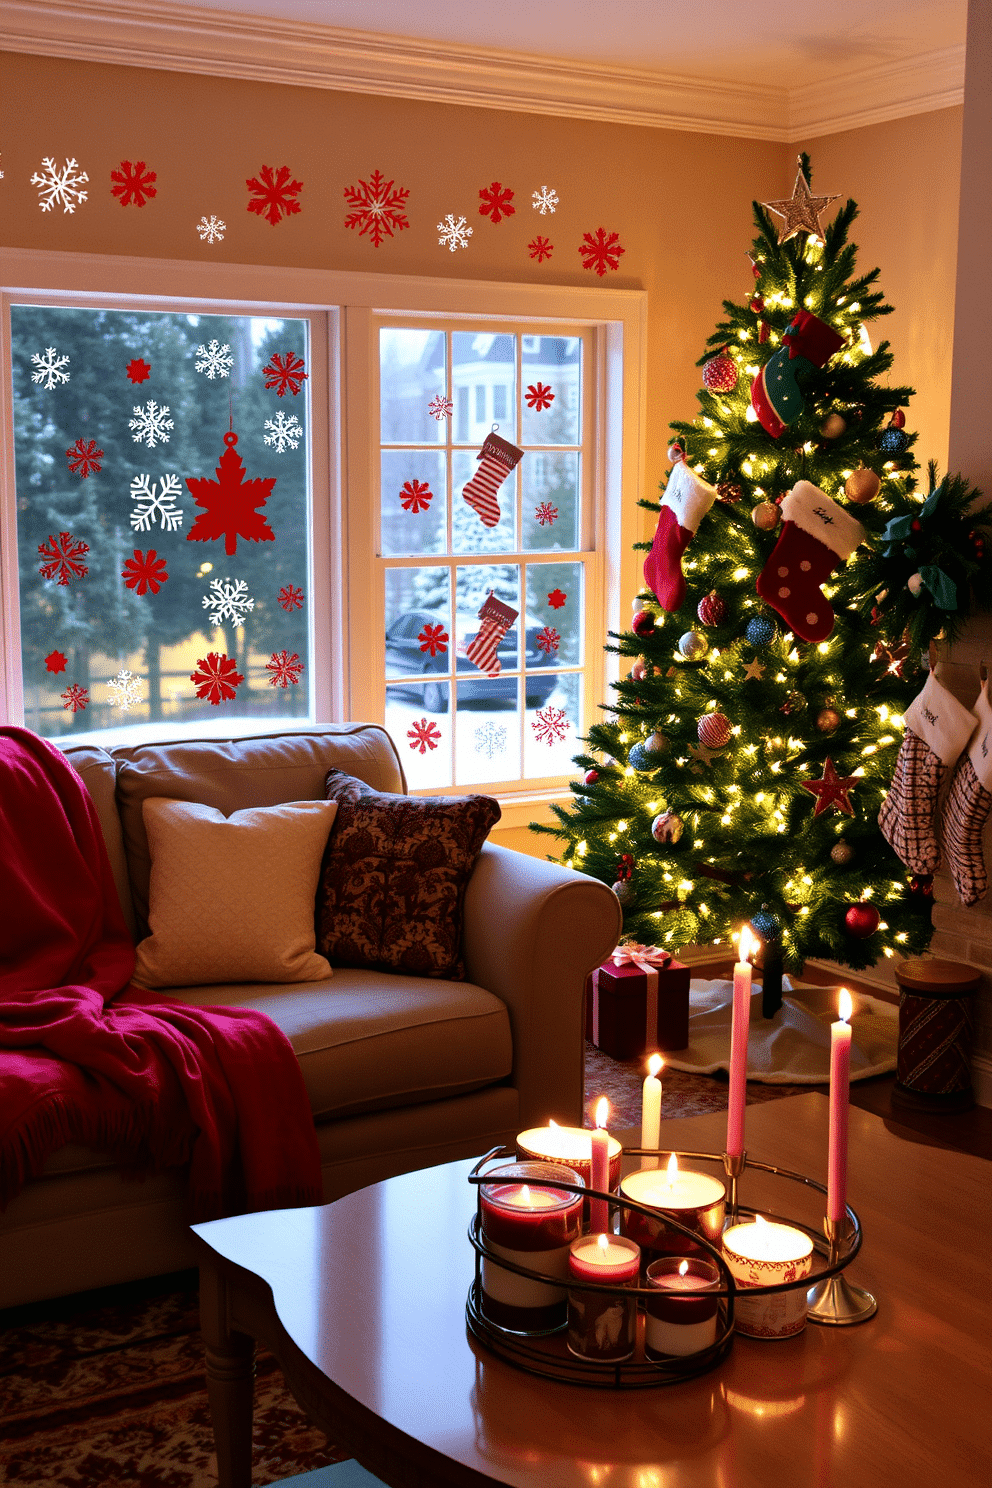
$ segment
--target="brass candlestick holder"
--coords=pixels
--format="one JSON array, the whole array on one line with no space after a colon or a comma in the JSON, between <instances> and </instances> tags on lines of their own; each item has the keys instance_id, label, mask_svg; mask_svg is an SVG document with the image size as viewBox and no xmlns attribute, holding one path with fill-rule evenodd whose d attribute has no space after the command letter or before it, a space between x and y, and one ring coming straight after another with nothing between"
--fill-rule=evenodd
<instances>
[{"instance_id":1,"label":"brass candlestick holder","mask_svg":"<svg viewBox=\"0 0 992 1488\"><path fill-rule=\"evenodd\" d=\"M850 1283L842 1270L826 1277L808 1290L807 1316L810 1321L831 1326L849 1326L866 1321L877 1312L877 1300L871 1293ZM843 1247L853 1235L854 1227L849 1217L845 1216L844 1220L824 1219L823 1226L829 1245L828 1264L832 1268L840 1257Z\"/></svg>"},{"instance_id":2,"label":"brass candlestick holder","mask_svg":"<svg viewBox=\"0 0 992 1488\"><path fill-rule=\"evenodd\" d=\"M725 1152L723 1156L723 1165L728 1181L727 1204L727 1225L736 1224L738 1216L738 1182L747 1165L747 1153L744 1149L740 1154L732 1155Z\"/></svg>"}]
</instances>

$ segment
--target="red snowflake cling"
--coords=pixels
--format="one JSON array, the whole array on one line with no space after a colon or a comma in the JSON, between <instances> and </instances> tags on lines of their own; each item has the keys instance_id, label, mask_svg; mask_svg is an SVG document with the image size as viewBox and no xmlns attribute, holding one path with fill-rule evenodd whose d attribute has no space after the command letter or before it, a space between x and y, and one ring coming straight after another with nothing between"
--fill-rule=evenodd
<instances>
[{"instance_id":1,"label":"red snowflake cling","mask_svg":"<svg viewBox=\"0 0 992 1488\"><path fill-rule=\"evenodd\" d=\"M225 449L215 470L216 480L204 478L186 478L186 484L194 498L195 504L204 509L196 518L187 536L186 541L213 541L225 537L225 552L229 557L236 554L238 537L252 542L273 541L275 536L265 516L257 509L265 504L276 482L276 478L253 478L246 481L243 463L235 448L239 437L232 431L223 436Z\"/></svg>"},{"instance_id":2,"label":"red snowflake cling","mask_svg":"<svg viewBox=\"0 0 992 1488\"><path fill-rule=\"evenodd\" d=\"M428 411L438 423L444 418L450 418L454 410L454 403L442 394L438 394L428 403Z\"/></svg>"},{"instance_id":3,"label":"red snowflake cling","mask_svg":"<svg viewBox=\"0 0 992 1488\"><path fill-rule=\"evenodd\" d=\"M103 449L98 449L94 440L84 441L80 436L71 448L65 450L70 470L84 478L88 476L92 471L99 473L104 453Z\"/></svg>"},{"instance_id":4,"label":"red snowflake cling","mask_svg":"<svg viewBox=\"0 0 992 1488\"><path fill-rule=\"evenodd\" d=\"M422 652L429 653L431 657L447 651L449 636L441 624L432 625L428 623L418 635L418 641Z\"/></svg>"},{"instance_id":5,"label":"red snowflake cling","mask_svg":"<svg viewBox=\"0 0 992 1488\"><path fill-rule=\"evenodd\" d=\"M563 739L570 726L566 713L561 709L549 705L538 710L531 724L538 742L547 743L549 747Z\"/></svg>"},{"instance_id":6,"label":"red snowflake cling","mask_svg":"<svg viewBox=\"0 0 992 1488\"><path fill-rule=\"evenodd\" d=\"M490 216L494 225L506 217L515 214L515 209L511 204L514 194L509 188L505 188L497 181L493 181L489 187L480 189L479 194L481 201L479 211L480 215Z\"/></svg>"},{"instance_id":7,"label":"red snowflake cling","mask_svg":"<svg viewBox=\"0 0 992 1488\"><path fill-rule=\"evenodd\" d=\"M138 161L132 166L131 161L123 160L120 164L120 169L111 170L112 194L119 198L122 206L133 205L142 207L147 199L154 198L158 194L153 184L157 178L156 172L146 170L145 161Z\"/></svg>"},{"instance_id":8,"label":"red snowflake cling","mask_svg":"<svg viewBox=\"0 0 992 1488\"><path fill-rule=\"evenodd\" d=\"M556 588L548 594L547 601L550 607L557 609L563 607L567 601L567 596L560 588Z\"/></svg>"},{"instance_id":9,"label":"red snowflake cling","mask_svg":"<svg viewBox=\"0 0 992 1488\"><path fill-rule=\"evenodd\" d=\"M288 585L280 589L277 597L279 605L287 612L291 612L303 607L304 593L303 589L292 585Z\"/></svg>"},{"instance_id":10,"label":"red snowflake cling","mask_svg":"<svg viewBox=\"0 0 992 1488\"><path fill-rule=\"evenodd\" d=\"M88 573L88 567L79 560L89 551L89 544L74 540L68 532L60 532L57 538L50 534L45 543L38 546L38 552L46 561L41 564L39 571L44 578L49 579L56 577L59 585L67 586L71 577L82 578Z\"/></svg>"},{"instance_id":11,"label":"red snowflake cling","mask_svg":"<svg viewBox=\"0 0 992 1488\"><path fill-rule=\"evenodd\" d=\"M57 650L53 650L45 659L46 670L51 673L56 674L66 671L67 659L65 655Z\"/></svg>"},{"instance_id":12,"label":"red snowflake cling","mask_svg":"<svg viewBox=\"0 0 992 1488\"><path fill-rule=\"evenodd\" d=\"M135 548L133 558L125 560L122 575L126 587L135 590L139 596L143 595L150 589L153 594L157 594L168 578L165 560L157 557L157 550L148 550L145 554Z\"/></svg>"},{"instance_id":13,"label":"red snowflake cling","mask_svg":"<svg viewBox=\"0 0 992 1488\"><path fill-rule=\"evenodd\" d=\"M126 370L129 381L134 384L140 384L149 378L151 370L151 365L139 358L130 360Z\"/></svg>"},{"instance_id":14,"label":"red snowflake cling","mask_svg":"<svg viewBox=\"0 0 992 1488\"><path fill-rule=\"evenodd\" d=\"M244 676L236 671L236 661L225 654L210 652L206 658L197 660L197 669L189 678L197 685L196 696L200 699L208 698L211 705L219 705L222 699L235 699L237 686L244 681Z\"/></svg>"},{"instance_id":15,"label":"red snowflake cling","mask_svg":"<svg viewBox=\"0 0 992 1488\"><path fill-rule=\"evenodd\" d=\"M538 235L528 244L529 256L540 263L551 258L553 250L553 245L547 237Z\"/></svg>"},{"instance_id":16,"label":"red snowflake cling","mask_svg":"<svg viewBox=\"0 0 992 1488\"><path fill-rule=\"evenodd\" d=\"M399 494L399 498L403 508L416 513L428 509L434 493L430 489L429 484L413 479L404 483Z\"/></svg>"},{"instance_id":17,"label":"red snowflake cling","mask_svg":"<svg viewBox=\"0 0 992 1488\"><path fill-rule=\"evenodd\" d=\"M549 386L539 382L535 385L529 385L526 390L525 399L528 406L536 411L543 411L554 401L555 395Z\"/></svg>"},{"instance_id":18,"label":"red snowflake cling","mask_svg":"<svg viewBox=\"0 0 992 1488\"><path fill-rule=\"evenodd\" d=\"M303 186L302 181L290 180L291 173L288 166L281 166L274 172L272 167L263 164L259 173L261 180L256 176L245 181L249 191L253 194L247 205L247 210L268 220L271 225L277 225L283 217L300 213L301 205L296 199Z\"/></svg>"},{"instance_id":19,"label":"red snowflake cling","mask_svg":"<svg viewBox=\"0 0 992 1488\"><path fill-rule=\"evenodd\" d=\"M78 684L71 684L60 696L63 702L64 710L69 710L74 713L87 707L89 699L88 689Z\"/></svg>"},{"instance_id":20,"label":"red snowflake cling","mask_svg":"<svg viewBox=\"0 0 992 1488\"><path fill-rule=\"evenodd\" d=\"M558 651L561 638L559 633L555 628L546 626L538 632L536 639L537 647L547 655Z\"/></svg>"},{"instance_id":21,"label":"red snowflake cling","mask_svg":"<svg viewBox=\"0 0 992 1488\"><path fill-rule=\"evenodd\" d=\"M415 721L406 736L411 740L409 747L416 751L419 747L419 752L423 755L429 750L435 750L441 737L441 731L423 716L420 721Z\"/></svg>"},{"instance_id":22,"label":"red snowflake cling","mask_svg":"<svg viewBox=\"0 0 992 1488\"><path fill-rule=\"evenodd\" d=\"M560 511L548 501L540 504L535 509L535 517L539 525L553 525L557 519Z\"/></svg>"},{"instance_id":23,"label":"red snowflake cling","mask_svg":"<svg viewBox=\"0 0 992 1488\"><path fill-rule=\"evenodd\" d=\"M601 278L608 270L617 270L620 256L624 255L625 249L621 246L618 233L612 231L608 236L603 228L599 228L594 236L587 232L583 234L583 241L578 250L583 260L583 268L593 269Z\"/></svg>"},{"instance_id":24,"label":"red snowflake cling","mask_svg":"<svg viewBox=\"0 0 992 1488\"><path fill-rule=\"evenodd\" d=\"M392 180L387 181L377 168L368 181L360 180L358 187L350 186L344 188L345 198L353 209L345 218L345 228L359 229L359 236L369 235L373 246L379 247L384 237L392 237L394 232L408 228L410 224L403 211L409 194L409 188L395 188Z\"/></svg>"},{"instance_id":25,"label":"red snowflake cling","mask_svg":"<svg viewBox=\"0 0 992 1488\"><path fill-rule=\"evenodd\" d=\"M273 652L270 661L265 664L267 670L272 673L269 679L269 686L280 686L285 689L289 685L295 685L299 682L304 666L297 653L289 654L285 649L278 653Z\"/></svg>"},{"instance_id":26,"label":"red snowflake cling","mask_svg":"<svg viewBox=\"0 0 992 1488\"><path fill-rule=\"evenodd\" d=\"M304 359L292 352L288 352L283 356L275 353L268 364L262 369L265 389L275 389L278 397L283 397L288 389L295 397L299 392L303 381L308 379Z\"/></svg>"}]
</instances>

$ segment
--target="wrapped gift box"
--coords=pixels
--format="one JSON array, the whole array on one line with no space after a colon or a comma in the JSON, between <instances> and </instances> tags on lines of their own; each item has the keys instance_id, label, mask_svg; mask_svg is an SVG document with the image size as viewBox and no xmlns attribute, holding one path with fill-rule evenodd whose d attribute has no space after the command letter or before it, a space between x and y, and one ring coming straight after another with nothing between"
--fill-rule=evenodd
<instances>
[{"instance_id":1,"label":"wrapped gift box","mask_svg":"<svg viewBox=\"0 0 992 1488\"><path fill-rule=\"evenodd\" d=\"M690 967L667 957L664 964L635 964L629 960L619 965L612 958L590 975L586 984L585 1034L587 1039L613 1058L624 1061L642 1056L646 1052L669 1052L686 1048L689 1042L688 1031Z\"/></svg>"}]
</instances>

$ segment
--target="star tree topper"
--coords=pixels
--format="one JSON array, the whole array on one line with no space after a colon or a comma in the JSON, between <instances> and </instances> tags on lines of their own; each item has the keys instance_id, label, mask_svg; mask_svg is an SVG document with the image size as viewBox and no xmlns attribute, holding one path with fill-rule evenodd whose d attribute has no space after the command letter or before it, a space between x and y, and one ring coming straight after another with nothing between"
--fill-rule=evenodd
<instances>
[{"instance_id":1,"label":"star tree topper","mask_svg":"<svg viewBox=\"0 0 992 1488\"><path fill-rule=\"evenodd\" d=\"M816 818L832 807L850 816L855 815L848 793L857 783L857 776L852 776L843 778L839 777L831 758L827 757L824 764L824 773L820 780L802 782L802 788L817 797L814 814Z\"/></svg>"},{"instance_id":2,"label":"star tree topper","mask_svg":"<svg viewBox=\"0 0 992 1488\"><path fill-rule=\"evenodd\" d=\"M226 554L233 557L236 553L238 537L254 542L273 541L275 536L265 516L257 509L265 504L276 482L276 477L245 479L244 464L235 449L238 437L232 430L223 436L225 448L215 472L217 480L193 477L185 479L196 505L203 508L187 535L187 541L214 541L224 536Z\"/></svg>"},{"instance_id":3,"label":"star tree topper","mask_svg":"<svg viewBox=\"0 0 992 1488\"><path fill-rule=\"evenodd\" d=\"M761 203L765 208L785 220L779 230L778 241L780 245L801 231L821 242L825 242L819 223L819 216L832 201L839 199L839 194L824 196L814 196L804 174L800 157L792 198Z\"/></svg>"}]
</instances>

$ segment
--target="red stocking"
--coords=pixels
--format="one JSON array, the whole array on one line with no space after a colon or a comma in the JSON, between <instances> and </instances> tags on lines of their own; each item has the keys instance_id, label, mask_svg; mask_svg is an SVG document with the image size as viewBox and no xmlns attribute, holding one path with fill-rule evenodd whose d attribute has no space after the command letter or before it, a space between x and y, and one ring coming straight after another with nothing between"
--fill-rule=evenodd
<instances>
[{"instance_id":1,"label":"red stocking","mask_svg":"<svg viewBox=\"0 0 992 1488\"><path fill-rule=\"evenodd\" d=\"M477 513L484 526L493 527L498 524L501 515L499 503L495 494L507 476L522 458L523 451L495 433L489 433L477 458L480 462L479 469L466 484L462 493L465 500Z\"/></svg>"},{"instance_id":2,"label":"red stocking","mask_svg":"<svg viewBox=\"0 0 992 1488\"><path fill-rule=\"evenodd\" d=\"M831 633L835 615L820 587L840 562L848 559L865 536L865 529L852 515L808 481L800 480L781 504L782 532L757 581L757 592L782 617L798 637L809 642L819 642Z\"/></svg>"},{"instance_id":3,"label":"red stocking","mask_svg":"<svg viewBox=\"0 0 992 1488\"><path fill-rule=\"evenodd\" d=\"M678 610L684 601L686 586L681 567L681 559L701 521L716 499L717 491L680 460L672 470L662 502L656 531L651 550L644 563L644 578L663 608L670 613Z\"/></svg>"}]
</instances>

